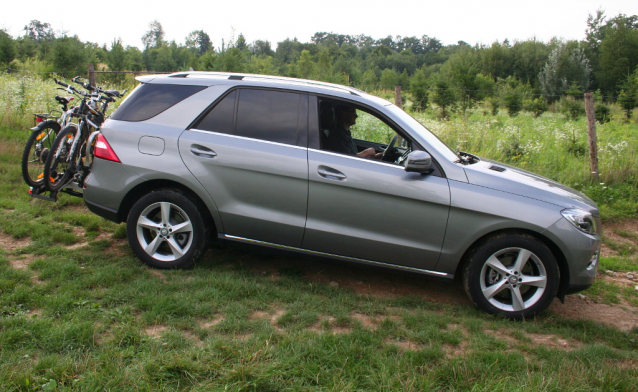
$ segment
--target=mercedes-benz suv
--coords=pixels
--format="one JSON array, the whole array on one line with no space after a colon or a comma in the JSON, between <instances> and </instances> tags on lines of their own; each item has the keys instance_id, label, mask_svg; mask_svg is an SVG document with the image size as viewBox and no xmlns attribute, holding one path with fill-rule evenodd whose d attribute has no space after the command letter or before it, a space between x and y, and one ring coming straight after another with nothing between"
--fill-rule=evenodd
<instances>
[{"instance_id":1,"label":"mercedes-benz suv","mask_svg":"<svg viewBox=\"0 0 638 392\"><path fill-rule=\"evenodd\" d=\"M394 104L351 87L299 79L245 74L186 72L137 78L140 84L105 123L97 140L92 170L84 184L84 200L91 211L114 222L126 222L128 239L136 256L156 268L182 268L192 266L214 238L262 245L348 261L409 271L443 279L461 278L471 300L481 310L514 318L530 317L547 308L554 298L588 288L594 282L601 244L599 212L596 205L583 194L538 175L469 154L452 150L421 124Z\"/></svg>"}]
</instances>

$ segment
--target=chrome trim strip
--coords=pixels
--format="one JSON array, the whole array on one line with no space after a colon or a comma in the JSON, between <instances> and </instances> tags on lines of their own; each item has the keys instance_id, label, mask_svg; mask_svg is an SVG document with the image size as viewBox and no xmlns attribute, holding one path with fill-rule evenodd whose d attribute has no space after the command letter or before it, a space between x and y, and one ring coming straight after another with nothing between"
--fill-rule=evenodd
<instances>
[{"instance_id":1,"label":"chrome trim strip","mask_svg":"<svg viewBox=\"0 0 638 392\"><path fill-rule=\"evenodd\" d=\"M263 241L240 237L219 233L218 238L261 245L270 247L283 249L303 253L340 259L361 263L402 270L440 277L453 279L454 275L446 273L398 265L362 259L351 257L332 254L318 251L314 251L295 247L271 243Z\"/></svg>"},{"instance_id":2,"label":"chrome trim strip","mask_svg":"<svg viewBox=\"0 0 638 392\"><path fill-rule=\"evenodd\" d=\"M308 148L309 152L310 151L341 157L349 159L359 160L376 164L395 168L403 171L406 169L402 166L400 166L393 163L380 161L372 159L369 159L343 154L323 150L319 150L312 148Z\"/></svg>"},{"instance_id":3,"label":"chrome trim strip","mask_svg":"<svg viewBox=\"0 0 638 392\"><path fill-rule=\"evenodd\" d=\"M307 148L289 144L283 143L274 142L266 140L260 139L228 134L217 132L201 130L194 128L190 128L185 131L192 131L200 133L209 134L213 134L237 139L244 140L256 141L262 143L266 143L280 146L289 147L302 150L307 150Z\"/></svg>"}]
</instances>

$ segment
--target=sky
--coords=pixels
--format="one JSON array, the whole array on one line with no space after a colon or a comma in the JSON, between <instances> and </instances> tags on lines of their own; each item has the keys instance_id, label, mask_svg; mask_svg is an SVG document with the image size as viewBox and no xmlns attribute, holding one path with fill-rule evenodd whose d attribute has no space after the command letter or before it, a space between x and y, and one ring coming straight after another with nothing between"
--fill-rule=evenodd
<instances>
[{"instance_id":1,"label":"sky","mask_svg":"<svg viewBox=\"0 0 638 392\"><path fill-rule=\"evenodd\" d=\"M392 36L427 36L439 39L445 46L462 40L470 44L489 44L507 39L511 42L535 38L546 42L555 37L571 40L584 40L587 16L602 8L608 18L619 14L638 15L638 0L537 0L531 1L509 0L415 0L391 1L365 0L278 1L248 0L239 1L193 0L183 2L162 0L140 2L135 0L111 0L103 2L62 3L40 0L14 1L6 0L0 10L0 27L15 37L23 34L23 28L32 20L49 23L58 36L65 31L68 36L77 35L80 40L110 46L115 39L121 39L123 45L142 47L141 37L149 28L149 23L158 19L164 30L168 41L185 42L185 38L192 30L203 30L210 36L214 46L220 48L223 40L227 42L242 33L249 43L259 39L270 41L274 50L277 42L296 37L301 42L309 42L315 32L329 32L352 35L364 34L376 39ZM87 16L92 6L96 9L93 16Z\"/></svg>"}]
</instances>

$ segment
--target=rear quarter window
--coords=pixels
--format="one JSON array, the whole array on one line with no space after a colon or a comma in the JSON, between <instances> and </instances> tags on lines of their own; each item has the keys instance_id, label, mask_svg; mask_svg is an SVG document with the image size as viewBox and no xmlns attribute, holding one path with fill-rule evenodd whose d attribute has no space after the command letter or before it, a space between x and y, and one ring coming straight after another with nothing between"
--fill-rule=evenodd
<instances>
[{"instance_id":1,"label":"rear quarter window","mask_svg":"<svg viewBox=\"0 0 638 392\"><path fill-rule=\"evenodd\" d=\"M205 86L149 84L144 84L134 91L134 93L112 114L111 118L115 120L136 122L147 120L153 117L194 94L206 88Z\"/></svg>"}]
</instances>

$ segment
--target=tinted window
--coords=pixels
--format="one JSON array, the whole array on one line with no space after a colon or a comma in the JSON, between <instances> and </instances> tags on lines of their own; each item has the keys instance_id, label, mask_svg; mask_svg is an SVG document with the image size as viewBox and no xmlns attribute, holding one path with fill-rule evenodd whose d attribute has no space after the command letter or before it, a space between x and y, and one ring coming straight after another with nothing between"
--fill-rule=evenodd
<instances>
[{"instance_id":1,"label":"tinted window","mask_svg":"<svg viewBox=\"0 0 638 392\"><path fill-rule=\"evenodd\" d=\"M255 90L241 89L239 97L239 101L237 110L236 135L289 144L298 145L297 137L298 131L305 135L307 127L307 96L294 93L264 90ZM305 144L305 137L298 142Z\"/></svg>"},{"instance_id":2,"label":"tinted window","mask_svg":"<svg viewBox=\"0 0 638 392\"><path fill-rule=\"evenodd\" d=\"M114 112L111 118L115 120L128 121L143 121L153 117L181 101L205 88L204 86L173 85L151 84L144 84L135 90L133 94Z\"/></svg>"},{"instance_id":3,"label":"tinted window","mask_svg":"<svg viewBox=\"0 0 638 392\"><path fill-rule=\"evenodd\" d=\"M197 129L223 133L234 134L234 113L237 91L235 90L229 94L213 107L213 109L194 127Z\"/></svg>"}]
</instances>

